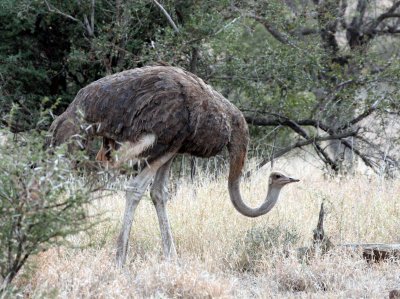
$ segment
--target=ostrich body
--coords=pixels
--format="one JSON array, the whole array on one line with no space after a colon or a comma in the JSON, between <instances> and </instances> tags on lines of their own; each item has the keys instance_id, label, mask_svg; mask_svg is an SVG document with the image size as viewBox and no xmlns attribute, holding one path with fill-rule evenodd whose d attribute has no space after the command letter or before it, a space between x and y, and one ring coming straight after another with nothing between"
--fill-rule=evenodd
<instances>
[{"instance_id":1,"label":"ostrich body","mask_svg":"<svg viewBox=\"0 0 400 299\"><path fill-rule=\"evenodd\" d=\"M166 66L154 66L133 69L105 77L90 84L79 91L76 97L64 113L57 118L50 127L52 146L60 144L79 132L79 126L86 125L88 135L103 137L103 144L97 156L99 160L111 160L109 152L119 148L118 152L122 152L123 159L146 158L147 166L134 178L129 181L126 196L126 204L122 229L118 239L117 250L117 262L121 267L125 261L134 212L144 192L154 177L150 193L157 212L161 233L164 254L168 257L176 254L166 210L168 174L173 158L180 153L185 153L200 157L211 157L220 152L226 146L228 150L230 161L228 184L230 198L235 208L242 214L249 217L257 217L270 211L276 203L281 189L285 184L298 181L278 173L272 173L270 177L268 195L259 208L251 208L245 204L240 193L240 178L246 157L249 135L247 124L239 109L196 76L179 68Z\"/></svg>"}]
</instances>

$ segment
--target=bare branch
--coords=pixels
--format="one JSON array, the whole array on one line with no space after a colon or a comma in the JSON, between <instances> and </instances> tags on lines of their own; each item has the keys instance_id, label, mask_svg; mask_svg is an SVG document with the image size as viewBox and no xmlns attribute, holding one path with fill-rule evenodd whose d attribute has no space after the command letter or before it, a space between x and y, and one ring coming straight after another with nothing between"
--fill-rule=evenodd
<instances>
[{"instance_id":1,"label":"bare branch","mask_svg":"<svg viewBox=\"0 0 400 299\"><path fill-rule=\"evenodd\" d=\"M345 14L348 4L347 5L347 0L342 0L341 7L340 5L339 20L341 25L344 30L345 28L346 30L347 26L345 18Z\"/></svg>"},{"instance_id":2,"label":"bare branch","mask_svg":"<svg viewBox=\"0 0 400 299\"><path fill-rule=\"evenodd\" d=\"M87 32L89 36L93 36L93 32L89 22L88 19L87 15L85 13L83 17L84 19L84 24Z\"/></svg>"},{"instance_id":3,"label":"bare branch","mask_svg":"<svg viewBox=\"0 0 400 299\"><path fill-rule=\"evenodd\" d=\"M380 160L385 161L387 161L386 165L387 164L388 164L398 168L400 166L398 161L393 157L389 155L380 149L380 147L369 140L368 140L362 136L359 135L354 137L365 143L370 149L374 149L377 153L379 156Z\"/></svg>"},{"instance_id":4,"label":"bare branch","mask_svg":"<svg viewBox=\"0 0 400 299\"><path fill-rule=\"evenodd\" d=\"M251 13L247 13L246 16L252 18L262 24L271 35L277 40L284 44L290 44L288 39L285 35L280 32L270 23L264 18Z\"/></svg>"},{"instance_id":5,"label":"bare branch","mask_svg":"<svg viewBox=\"0 0 400 299\"><path fill-rule=\"evenodd\" d=\"M324 47L331 52L336 55L339 50L339 46L336 38L337 26L338 22L344 18L344 10L342 10L346 8L346 4L343 8L343 2L341 7L340 5L340 1L322 1L318 3L317 10L318 14L317 18L320 29L320 35L324 43Z\"/></svg>"},{"instance_id":6,"label":"bare branch","mask_svg":"<svg viewBox=\"0 0 400 299\"><path fill-rule=\"evenodd\" d=\"M385 18L383 19L392 18L400 18L400 13L388 13L381 15Z\"/></svg>"},{"instance_id":7,"label":"bare branch","mask_svg":"<svg viewBox=\"0 0 400 299\"><path fill-rule=\"evenodd\" d=\"M255 20L264 26L267 31L277 40L283 44L287 44L290 45L292 44L285 35L278 30L269 22L263 17L257 15L253 13L247 12L245 12L240 9L236 7L232 7L233 11L240 13L243 17L251 18Z\"/></svg>"},{"instance_id":8,"label":"bare branch","mask_svg":"<svg viewBox=\"0 0 400 299\"><path fill-rule=\"evenodd\" d=\"M381 99L376 101L375 101L373 105L372 105L366 110L362 113L349 122L350 125L353 125L359 122L365 118L370 115L376 110L378 106L381 101Z\"/></svg>"},{"instance_id":9,"label":"bare branch","mask_svg":"<svg viewBox=\"0 0 400 299\"><path fill-rule=\"evenodd\" d=\"M66 18L78 23L86 30L89 36L93 36L93 32L92 28L91 28L86 15L84 15L84 22L83 22L76 18L70 15L63 12L57 8L53 6L46 0L44 0L49 11L63 16L66 17ZM93 22L94 24L94 19Z\"/></svg>"},{"instance_id":10,"label":"bare branch","mask_svg":"<svg viewBox=\"0 0 400 299\"><path fill-rule=\"evenodd\" d=\"M263 117L257 117L250 115L245 115L245 118L248 124L259 126L275 126L282 125L286 126L287 124L286 118L282 116L271 113L269 114L274 117L269 118ZM295 120L297 121L292 121L299 125L312 126L314 126L315 122L314 120Z\"/></svg>"},{"instance_id":11,"label":"bare branch","mask_svg":"<svg viewBox=\"0 0 400 299\"><path fill-rule=\"evenodd\" d=\"M246 120L248 124L259 126L276 126L281 125L290 127L291 122L295 123L300 126L310 126L321 129L328 133L334 133L332 129L327 125L323 123L319 120L309 119L295 120L291 120L281 115L274 113L266 113L273 116L269 118L263 117L257 117L249 115L245 115Z\"/></svg>"},{"instance_id":12,"label":"bare branch","mask_svg":"<svg viewBox=\"0 0 400 299\"><path fill-rule=\"evenodd\" d=\"M358 156L359 156L366 166L370 167L373 171L377 172L374 162L365 155L351 143L344 138L354 136L359 139L362 140L358 133L358 129L347 132L342 132L345 130L361 121L363 119L372 114L378 107L380 100L378 100L366 110L351 120L345 125L337 129L333 129L320 121L311 119L307 119L295 121L280 115L272 113L270 112L271 118L255 117L249 115L245 116L247 122L250 124L262 126L275 126L282 125L290 128L305 139L274 153L271 157L262 161L259 166L260 167L296 148L302 147L311 144L313 144L317 153L325 163L331 166L335 170L337 166L335 162L330 158L320 146L317 142L329 140L339 140L347 148L354 152ZM299 126L311 126L324 131L329 134L329 136L319 137L309 137L306 131ZM246 174L247 177L250 174Z\"/></svg>"},{"instance_id":13,"label":"bare branch","mask_svg":"<svg viewBox=\"0 0 400 299\"><path fill-rule=\"evenodd\" d=\"M375 172L377 172L375 166L371 160L369 159L362 153L349 142L346 140L341 140L341 143L346 147L353 151L356 155L360 157L365 164L365 165L369 167ZM357 137L356 134L355 137Z\"/></svg>"},{"instance_id":14,"label":"bare branch","mask_svg":"<svg viewBox=\"0 0 400 299\"><path fill-rule=\"evenodd\" d=\"M295 29L290 31L289 33L293 35L301 36L305 36L315 34L319 34L320 32L320 30L316 28L297 28Z\"/></svg>"},{"instance_id":15,"label":"bare branch","mask_svg":"<svg viewBox=\"0 0 400 299\"><path fill-rule=\"evenodd\" d=\"M367 0L358 0L357 6L356 9L356 14L353 19L350 25L351 28L359 28L361 25L366 11L367 5Z\"/></svg>"},{"instance_id":16,"label":"bare branch","mask_svg":"<svg viewBox=\"0 0 400 299\"><path fill-rule=\"evenodd\" d=\"M338 166L336 162L332 160L322 147L316 142L313 145L315 150L319 156L326 164L330 165L331 168L336 171L338 170ZM308 133L301 127L296 123L293 121L289 119L287 119L287 123L290 128L295 132L307 140L311 139Z\"/></svg>"},{"instance_id":17,"label":"bare branch","mask_svg":"<svg viewBox=\"0 0 400 299\"><path fill-rule=\"evenodd\" d=\"M380 35L389 34L396 34L400 33L400 28L391 28L384 30L376 31L376 34Z\"/></svg>"},{"instance_id":18,"label":"bare branch","mask_svg":"<svg viewBox=\"0 0 400 299\"><path fill-rule=\"evenodd\" d=\"M314 143L313 144L314 148L320 158L334 170L338 170L338 166L336 162L332 160L322 147L316 142ZM308 133L300 126L294 121L287 118L281 117L284 118L284 123L295 132L307 140L311 139Z\"/></svg>"},{"instance_id":19,"label":"bare branch","mask_svg":"<svg viewBox=\"0 0 400 299\"><path fill-rule=\"evenodd\" d=\"M263 117L258 117L251 115L246 114L245 117L247 123L252 125L261 126L276 126L280 125L290 127L296 131L294 124L297 126L310 126L321 129L326 132L330 134L335 134L348 128L358 123L370 115L377 110L381 99L374 102L373 104L360 114L349 121L344 125L336 129L334 129L319 120L309 119L293 120L281 115L274 113L265 113L273 116L269 118ZM348 84L354 82L347 81L340 84Z\"/></svg>"},{"instance_id":20,"label":"bare branch","mask_svg":"<svg viewBox=\"0 0 400 299\"><path fill-rule=\"evenodd\" d=\"M48 9L50 12L54 12L63 16L69 19L79 23L82 25L84 24L79 20L72 16L65 13L54 7L49 4L47 0L44 0Z\"/></svg>"},{"instance_id":21,"label":"bare branch","mask_svg":"<svg viewBox=\"0 0 400 299\"><path fill-rule=\"evenodd\" d=\"M91 19L91 29L93 34L94 34L95 24L94 26L95 22L95 0L92 0L92 4Z\"/></svg>"},{"instance_id":22,"label":"bare branch","mask_svg":"<svg viewBox=\"0 0 400 299\"><path fill-rule=\"evenodd\" d=\"M280 157L286 154L296 148L300 148L317 142L333 140L340 140L351 136L355 136L357 133L357 131L349 131L340 134L323 136L319 137L312 137L306 140L300 141L297 142L278 151L272 155L268 158L264 159L260 164L259 162L258 168L262 167L271 161ZM251 173L247 172L244 177L249 177Z\"/></svg>"},{"instance_id":23,"label":"bare branch","mask_svg":"<svg viewBox=\"0 0 400 299\"><path fill-rule=\"evenodd\" d=\"M156 0L153 0L153 1L160 9L166 17L176 33L178 34L180 32L178 28L172 18L162 5Z\"/></svg>"},{"instance_id":24,"label":"bare branch","mask_svg":"<svg viewBox=\"0 0 400 299\"><path fill-rule=\"evenodd\" d=\"M354 118L345 125L337 129L339 131L344 130L358 123L370 115L375 111L377 110L378 106L382 99L379 99L376 101L368 108L363 112Z\"/></svg>"},{"instance_id":25,"label":"bare branch","mask_svg":"<svg viewBox=\"0 0 400 299\"><path fill-rule=\"evenodd\" d=\"M197 65L199 56L199 52L197 47L192 47L192 52L191 54L189 71L192 73L196 74L197 70Z\"/></svg>"},{"instance_id":26,"label":"bare branch","mask_svg":"<svg viewBox=\"0 0 400 299\"><path fill-rule=\"evenodd\" d=\"M400 14L396 14L394 13L400 6L400 1L398 1L394 3L388 11L380 15L379 17L375 19L366 31L368 33L370 33L374 32L381 22L388 18L395 17L400 17Z\"/></svg>"}]
</instances>

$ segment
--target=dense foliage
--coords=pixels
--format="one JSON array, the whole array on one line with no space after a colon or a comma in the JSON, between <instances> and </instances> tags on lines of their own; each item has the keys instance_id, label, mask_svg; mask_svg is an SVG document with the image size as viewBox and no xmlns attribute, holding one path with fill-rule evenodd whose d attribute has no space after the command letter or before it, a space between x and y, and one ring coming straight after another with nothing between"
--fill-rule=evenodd
<instances>
[{"instance_id":1,"label":"dense foliage","mask_svg":"<svg viewBox=\"0 0 400 299\"><path fill-rule=\"evenodd\" d=\"M92 225L88 220L86 205L90 200L89 194L90 186L81 179L77 179L74 175L73 166L69 159L63 154L63 148L51 153L43 150L43 139L38 135L23 138L21 137L17 140L10 140L6 133L1 132L0 159L0 293L12 280L30 256L46 249L52 245L65 242L67 236L87 230Z\"/></svg>"},{"instance_id":2,"label":"dense foliage","mask_svg":"<svg viewBox=\"0 0 400 299\"><path fill-rule=\"evenodd\" d=\"M51 109L56 115L61 113L72 100L79 89L89 83L108 74L161 61L190 70L211 84L242 109L251 127L255 143L268 155L267 162L295 148L312 145L316 153L329 168L338 171L344 158L343 148L357 156L376 171L385 171L398 167L395 149L399 142L398 132L400 65L398 57L399 50L399 2L393 1L341 0L286 1L182 0L137 0L78 0L70 1L48 0L2 0L0 6L0 111L2 122L17 132L30 128L45 129L49 123L36 121L44 111ZM376 131L385 133L385 141L376 142ZM328 151L322 141L337 140L329 145L334 151ZM382 147L385 142L393 146Z\"/></svg>"}]
</instances>

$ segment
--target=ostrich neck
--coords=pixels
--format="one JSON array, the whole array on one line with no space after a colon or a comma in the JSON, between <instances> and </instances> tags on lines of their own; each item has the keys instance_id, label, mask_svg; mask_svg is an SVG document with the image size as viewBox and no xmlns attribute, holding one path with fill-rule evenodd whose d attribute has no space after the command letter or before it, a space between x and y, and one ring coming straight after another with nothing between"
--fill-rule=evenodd
<instances>
[{"instance_id":1,"label":"ostrich neck","mask_svg":"<svg viewBox=\"0 0 400 299\"><path fill-rule=\"evenodd\" d=\"M233 119L232 124L232 128L231 139L227 146L230 159L230 164L228 182L228 187L231 201L238 212L248 217L257 217L268 213L276 204L282 186L276 186L270 185L264 202L257 208L250 208L243 200L240 191L240 179L246 158L247 154L247 149L249 141L249 132L245 118L241 115Z\"/></svg>"},{"instance_id":2,"label":"ostrich neck","mask_svg":"<svg viewBox=\"0 0 400 299\"><path fill-rule=\"evenodd\" d=\"M240 189L240 179L238 179L229 182L229 191L231 200L235 208L242 214L248 217L257 217L265 214L269 212L275 205L278 199L280 191L281 191L281 187L274 186L270 185L268 191L265 201L257 208L252 208L246 205L241 196Z\"/></svg>"}]
</instances>

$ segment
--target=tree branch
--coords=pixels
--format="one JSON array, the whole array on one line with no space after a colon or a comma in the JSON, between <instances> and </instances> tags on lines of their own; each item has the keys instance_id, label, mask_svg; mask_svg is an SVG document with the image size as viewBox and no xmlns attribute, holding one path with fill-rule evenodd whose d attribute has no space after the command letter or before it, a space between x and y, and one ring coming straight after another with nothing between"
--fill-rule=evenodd
<instances>
[{"instance_id":1,"label":"tree branch","mask_svg":"<svg viewBox=\"0 0 400 299\"><path fill-rule=\"evenodd\" d=\"M84 24L87 32L90 37L94 36L93 35L93 31L88 20L88 18L86 14L83 15L84 20Z\"/></svg>"},{"instance_id":2,"label":"tree branch","mask_svg":"<svg viewBox=\"0 0 400 299\"><path fill-rule=\"evenodd\" d=\"M320 32L320 30L316 28L297 28L288 32L291 33L289 34L300 36L305 36L315 34L319 34Z\"/></svg>"},{"instance_id":3,"label":"tree branch","mask_svg":"<svg viewBox=\"0 0 400 299\"><path fill-rule=\"evenodd\" d=\"M72 16L65 13L54 7L49 4L47 0L44 0L47 7L50 12L54 12L63 16L69 19L79 23L83 26L83 23L79 20Z\"/></svg>"},{"instance_id":4,"label":"tree branch","mask_svg":"<svg viewBox=\"0 0 400 299\"><path fill-rule=\"evenodd\" d=\"M311 144L313 144L316 151L323 161L329 165L336 171L337 165L318 144L319 141L334 140L339 140L344 146L352 151L363 160L366 166L370 167L373 171L377 172L376 168L373 162L364 155L361 151L356 148L348 141L343 138L354 136L357 138L362 138L357 134L359 129L348 132L342 132L345 130L361 121L363 119L372 114L378 107L380 100L378 100L366 110L351 120L345 125L337 129L333 129L325 124L317 120L309 119L299 120L295 121L280 115L273 113L269 114L274 117L270 118L257 117L246 115L245 117L246 121L250 124L262 126L286 126L290 128L305 139L304 141L300 141L275 153L269 158L262 161L259 166L260 167L296 148L305 146ZM311 126L324 131L329 134L329 136L313 138L308 136L307 132L299 126Z\"/></svg>"},{"instance_id":5,"label":"tree branch","mask_svg":"<svg viewBox=\"0 0 400 299\"><path fill-rule=\"evenodd\" d=\"M284 44L290 44L290 43L287 37L276 29L275 27L264 18L251 13L248 13L244 15L251 18L252 18L262 24L265 28L275 39Z\"/></svg>"},{"instance_id":6,"label":"tree branch","mask_svg":"<svg viewBox=\"0 0 400 299\"><path fill-rule=\"evenodd\" d=\"M365 0L358 0L358 1L356 9L356 14L353 19L350 25L351 28L359 28L361 25L366 11L367 5L367 1Z\"/></svg>"},{"instance_id":7,"label":"tree branch","mask_svg":"<svg viewBox=\"0 0 400 299\"><path fill-rule=\"evenodd\" d=\"M70 15L63 12L57 8L53 6L46 0L44 0L45 3L47 7L50 12L56 13L65 17L66 18L78 23L79 24L87 31L88 35L92 37L94 32L93 31L94 27L92 28L91 28L86 15L84 15L84 22L83 22L76 18ZM92 9L93 15L93 27L94 25L94 5ZM94 4L94 0L93 1L92 3Z\"/></svg>"},{"instance_id":8,"label":"tree branch","mask_svg":"<svg viewBox=\"0 0 400 299\"><path fill-rule=\"evenodd\" d=\"M257 117L250 115L245 115L245 118L248 124L254 125L257 126L276 126L281 125L288 126L288 122L285 117L272 113L269 114L274 117L270 118L262 117ZM297 124L303 126L315 126L317 121L309 119L305 119L303 120L292 120Z\"/></svg>"},{"instance_id":9,"label":"tree branch","mask_svg":"<svg viewBox=\"0 0 400 299\"><path fill-rule=\"evenodd\" d=\"M190 61L189 66L189 71L192 73L196 74L197 72L197 65L199 56L199 52L197 47L195 46L193 46L192 49Z\"/></svg>"},{"instance_id":10,"label":"tree branch","mask_svg":"<svg viewBox=\"0 0 400 299\"><path fill-rule=\"evenodd\" d=\"M259 126L276 126L280 125L289 127L294 128L294 124L297 126L310 126L321 129L326 132L330 134L334 134L341 131L345 130L351 126L356 124L370 115L379 108L378 106L382 99L376 101L368 108L360 114L348 122L344 125L334 130L329 126L325 124L319 120L309 119L293 120L281 115L274 113L266 113L272 116L271 118L262 117L258 117L251 115L245 114L245 118L247 123L252 125ZM261 113L259 112L256 111L256 113Z\"/></svg>"},{"instance_id":11,"label":"tree branch","mask_svg":"<svg viewBox=\"0 0 400 299\"><path fill-rule=\"evenodd\" d=\"M372 34L376 29L382 21L383 21L387 18L396 17L400 17L400 14L394 14L394 13L400 6L400 1L398 1L394 3L388 11L382 14L372 22L372 23L368 28L366 31L366 33Z\"/></svg>"},{"instance_id":12,"label":"tree branch","mask_svg":"<svg viewBox=\"0 0 400 299\"><path fill-rule=\"evenodd\" d=\"M381 100L377 100L376 102L363 112L359 115L349 122L349 125L353 125L359 122L373 113L377 108Z\"/></svg>"},{"instance_id":13,"label":"tree branch","mask_svg":"<svg viewBox=\"0 0 400 299\"><path fill-rule=\"evenodd\" d=\"M333 140L341 140L341 139L357 135L357 131L349 131L340 134L332 135L317 137L311 137L305 140L301 141L299 141L278 151L272 155L268 158L264 159L261 163L258 164L258 168L262 167L271 161L284 155L292 150L296 148L300 148L317 142ZM249 177L251 174L250 170L245 175L245 177Z\"/></svg>"},{"instance_id":14,"label":"tree branch","mask_svg":"<svg viewBox=\"0 0 400 299\"><path fill-rule=\"evenodd\" d=\"M346 30L347 26L345 18L345 13L348 5L347 0L342 0L341 7L340 5L339 19L341 26L342 26L344 30L345 28Z\"/></svg>"},{"instance_id":15,"label":"tree branch","mask_svg":"<svg viewBox=\"0 0 400 299\"><path fill-rule=\"evenodd\" d=\"M91 17L91 26L92 32L94 35L95 25L95 0L92 0L92 4Z\"/></svg>"},{"instance_id":16,"label":"tree branch","mask_svg":"<svg viewBox=\"0 0 400 299\"><path fill-rule=\"evenodd\" d=\"M316 142L313 145L315 150L322 160L331 167L334 171L338 171L338 166L336 162L332 160L322 147ZM295 122L289 119L286 119L288 126L295 132L304 138L304 139L309 140L310 138L307 132Z\"/></svg>"},{"instance_id":17,"label":"tree branch","mask_svg":"<svg viewBox=\"0 0 400 299\"><path fill-rule=\"evenodd\" d=\"M352 151L358 156L360 157L365 164L365 165L369 167L376 173L378 172L373 164L369 159L350 143L346 140L341 140L341 142L344 146L348 148ZM357 137L356 135L355 137Z\"/></svg>"},{"instance_id":18,"label":"tree branch","mask_svg":"<svg viewBox=\"0 0 400 299\"><path fill-rule=\"evenodd\" d=\"M156 0L153 0L153 1L160 9L166 17L176 33L178 34L180 32L178 28L172 18L162 5Z\"/></svg>"},{"instance_id":19,"label":"tree branch","mask_svg":"<svg viewBox=\"0 0 400 299\"><path fill-rule=\"evenodd\" d=\"M233 11L240 13L243 17L251 18L255 20L264 26L265 28L275 39L283 44L290 45L292 44L286 36L280 32L270 23L263 17L261 17L253 13L247 12L245 12L240 9L236 7L232 7Z\"/></svg>"},{"instance_id":20,"label":"tree branch","mask_svg":"<svg viewBox=\"0 0 400 299\"><path fill-rule=\"evenodd\" d=\"M390 34L396 34L400 33L400 28L389 28L385 30L375 31L375 33L379 35Z\"/></svg>"},{"instance_id":21,"label":"tree branch","mask_svg":"<svg viewBox=\"0 0 400 299\"><path fill-rule=\"evenodd\" d=\"M337 25L340 19L342 19L344 14L343 9L340 5L340 1L322 1L317 3L317 18L320 29L320 35L325 47L330 53L335 55L339 51L339 47L338 43L336 39Z\"/></svg>"},{"instance_id":22,"label":"tree branch","mask_svg":"<svg viewBox=\"0 0 400 299\"><path fill-rule=\"evenodd\" d=\"M380 149L379 146L373 143L365 138L361 136L356 136L354 137L365 143L369 148L373 148L379 155L381 160L386 161L388 162L386 163L398 168L399 166L399 162L393 157L389 155Z\"/></svg>"}]
</instances>

